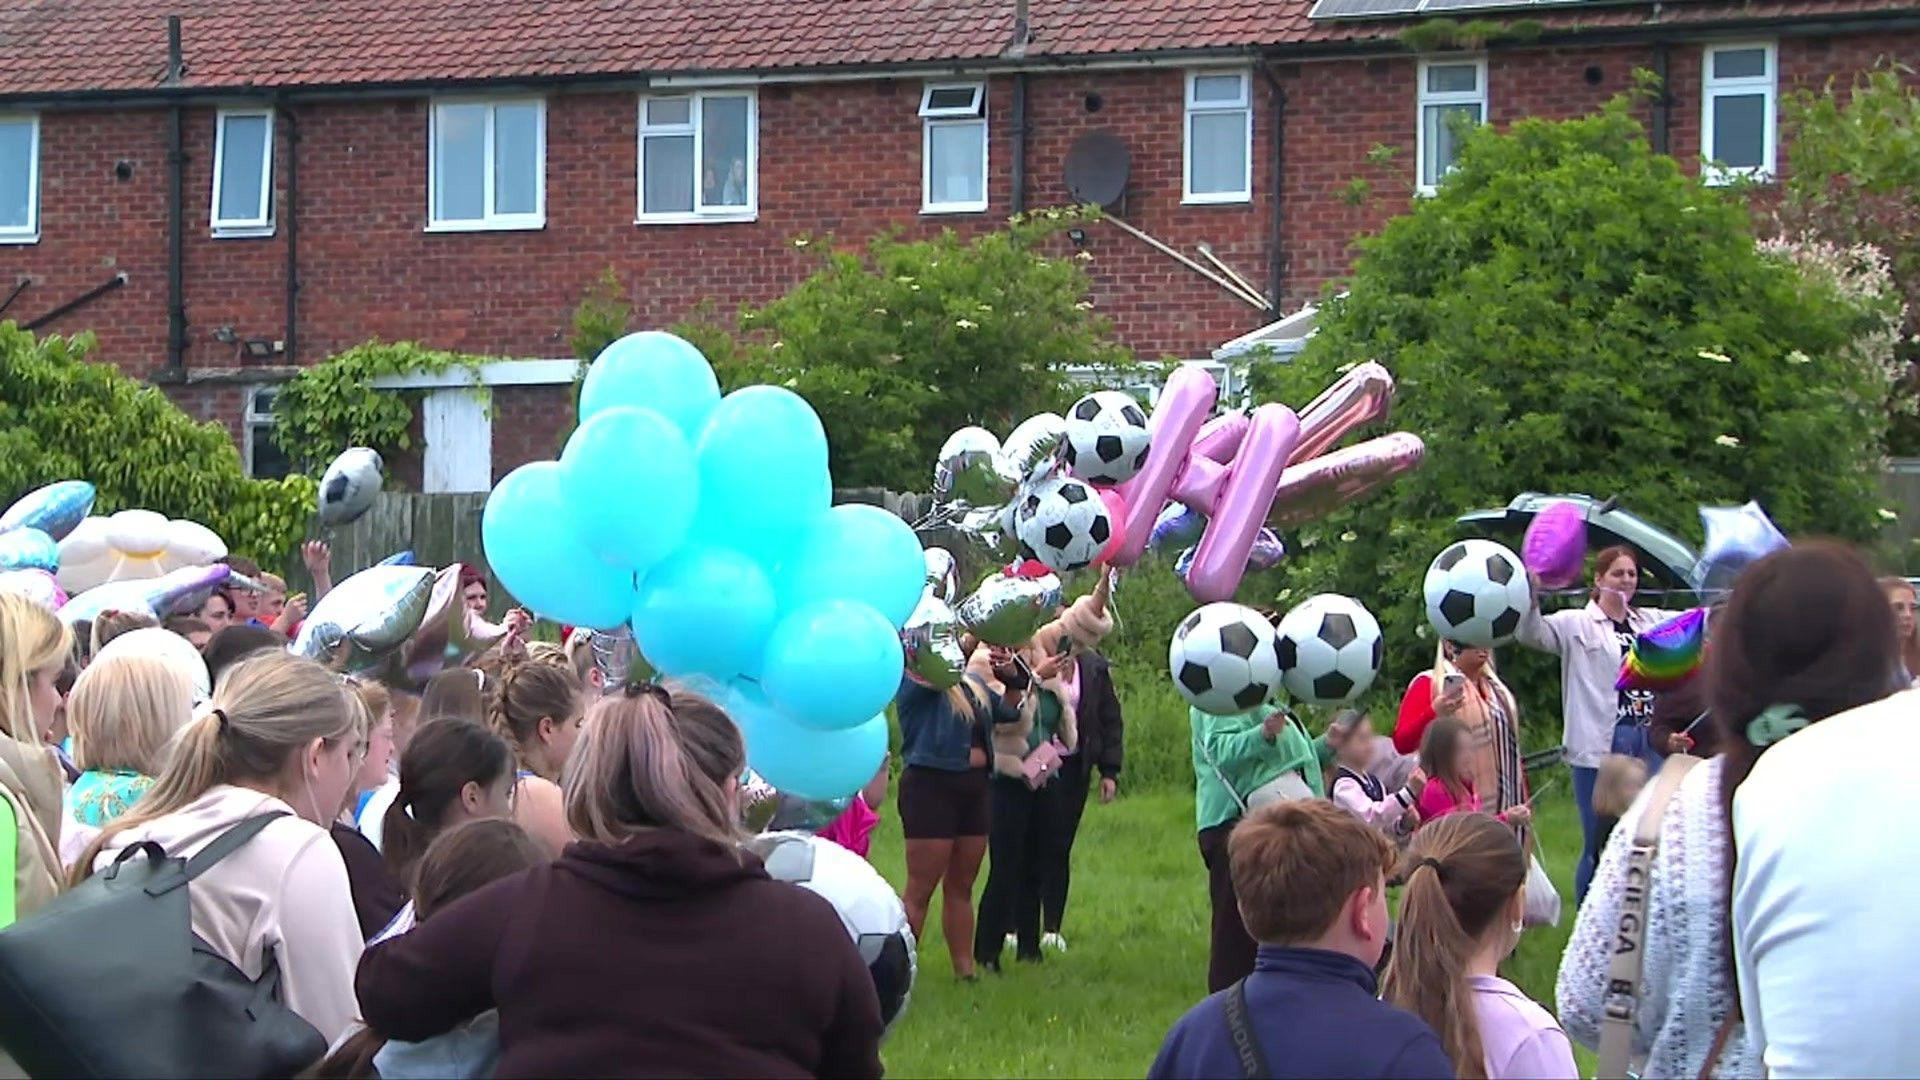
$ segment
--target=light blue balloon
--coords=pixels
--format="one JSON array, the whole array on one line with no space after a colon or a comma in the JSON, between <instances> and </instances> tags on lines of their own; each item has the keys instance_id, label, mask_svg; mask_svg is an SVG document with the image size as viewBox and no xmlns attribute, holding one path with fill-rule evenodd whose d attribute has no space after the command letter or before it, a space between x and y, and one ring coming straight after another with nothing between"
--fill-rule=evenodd
<instances>
[{"instance_id":1,"label":"light blue balloon","mask_svg":"<svg viewBox=\"0 0 1920 1080\"><path fill-rule=\"evenodd\" d=\"M927 575L925 557L917 535L904 520L878 506L850 504L833 507L814 521L783 560L779 578L782 611L791 611L818 601L844 599L864 603L879 611L897 629L905 624L920 601Z\"/></svg>"},{"instance_id":2,"label":"light blue balloon","mask_svg":"<svg viewBox=\"0 0 1920 1080\"><path fill-rule=\"evenodd\" d=\"M65 538L90 513L96 494L94 485L83 480L68 480L46 485L20 498L0 516L0 532L21 528L34 528L46 533L56 542Z\"/></svg>"},{"instance_id":3,"label":"light blue balloon","mask_svg":"<svg viewBox=\"0 0 1920 1080\"><path fill-rule=\"evenodd\" d=\"M681 546L693 521L699 482L693 450L679 429L657 411L623 405L600 411L580 425L569 439L560 459L562 490L585 541L606 563L643 572Z\"/></svg>"},{"instance_id":4,"label":"light blue balloon","mask_svg":"<svg viewBox=\"0 0 1920 1080\"><path fill-rule=\"evenodd\" d=\"M784 388L763 385L744 388L726 396L708 419L697 443L701 499L693 534L700 542L739 549L772 566L788 546L794 534L830 508L832 492L825 432L816 413L803 398Z\"/></svg>"},{"instance_id":5,"label":"light blue balloon","mask_svg":"<svg viewBox=\"0 0 1920 1080\"><path fill-rule=\"evenodd\" d=\"M491 493L482 514L482 543L489 564L504 587L521 603L549 619L598 630L611 629L625 622L633 602L633 573L600 561L581 539L561 490L560 465L556 462L535 462L518 467L501 480Z\"/></svg>"},{"instance_id":6,"label":"light blue balloon","mask_svg":"<svg viewBox=\"0 0 1920 1080\"><path fill-rule=\"evenodd\" d=\"M623 336L605 348L590 366L580 392L578 415L583 423L601 411L622 406L647 407L660 413L680 429L689 442L697 439L710 413L720 401L718 381L709 363L694 345L675 335L660 331L644 331Z\"/></svg>"},{"instance_id":7,"label":"light blue balloon","mask_svg":"<svg viewBox=\"0 0 1920 1080\"><path fill-rule=\"evenodd\" d=\"M20 527L0 534L0 571L34 569L57 573L59 566L58 546L50 535L36 527Z\"/></svg>"},{"instance_id":8,"label":"light blue balloon","mask_svg":"<svg viewBox=\"0 0 1920 1080\"><path fill-rule=\"evenodd\" d=\"M776 614L773 589L757 562L736 550L688 544L656 565L643 579L632 612L633 634L642 654L658 671L674 676L705 675L724 680L743 674L756 674Z\"/></svg>"},{"instance_id":9,"label":"light blue balloon","mask_svg":"<svg viewBox=\"0 0 1920 1080\"><path fill-rule=\"evenodd\" d=\"M880 613L866 604L843 600L829 600L807 605L782 618L768 637L760 682L768 700L793 722L809 729L835 730L858 725L885 707L899 686L905 661L897 629Z\"/></svg>"},{"instance_id":10,"label":"light blue balloon","mask_svg":"<svg viewBox=\"0 0 1920 1080\"><path fill-rule=\"evenodd\" d=\"M870 782L888 750L888 726L884 712L852 727L831 731L810 730L793 723L750 686L736 686L726 696L726 707L743 734L750 766L778 791L808 799L835 799L850 796Z\"/></svg>"},{"instance_id":11,"label":"light blue balloon","mask_svg":"<svg viewBox=\"0 0 1920 1080\"><path fill-rule=\"evenodd\" d=\"M415 553L410 549L404 549L394 553L379 561L376 565L389 566L408 566L415 565L416 559Z\"/></svg>"}]
</instances>

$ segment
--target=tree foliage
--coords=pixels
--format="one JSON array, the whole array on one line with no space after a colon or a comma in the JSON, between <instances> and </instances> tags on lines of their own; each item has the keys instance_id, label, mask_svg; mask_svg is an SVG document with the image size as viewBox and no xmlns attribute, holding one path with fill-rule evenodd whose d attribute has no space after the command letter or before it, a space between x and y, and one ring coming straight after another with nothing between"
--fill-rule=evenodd
<instances>
[{"instance_id":1,"label":"tree foliage","mask_svg":"<svg viewBox=\"0 0 1920 1080\"><path fill-rule=\"evenodd\" d=\"M96 486L95 514L139 507L203 523L220 535L233 551L248 554L270 566L284 559L301 539L314 508L315 482L301 475L275 481L247 479L228 430L218 423L195 423L158 389L143 385L109 366L85 360L94 343L91 336L38 338L6 322L0 324L0 493L8 502L41 485L64 479L85 479Z\"/></svg>"},{"instance_id":2,"label":"tree foliage","mask_svg":"<svg viewBox=\"0 0 1920 1080\"><path fill-rule=\"evenodd\" d=\"M436 373L459 367L476 372L484 358L430 349L413 342L385 343L373 340L355 346L301 372L282 387L275 403L274 438L298 471L317 473L342 451L353 446L369 446L387 457L412 447L410 430L419 393L375 389L376 378L415 372Z\"/></svg>"},{"instance_id":3,"label":"tree foliage","mask_svg":"<svg viewBox=\"0 0 1920 1080\"><path fill-rule=\"evenodd\" d=\"M1735 196L1687 178L1673 159L1652 154L1637 125L1619 104L1591 117L1563 122L1524 119L1507 131L1475 129L1439 192L1365 242L1344 297L1331 288L1315 335L1295 363L1258 365L1254 382L1261 397L1299 405L1355 363L1378 358L1399 380L1393 426L1417 432L1428 442L1426 464L1374 498L1290 537L1291 600L1326 588L1355 594L1377 612L1388 631L1392 672L1416 672L1432 658L1419 587L1428 562L1455 533L1454 517L1528 490L1618 495L1625 506L1697 542L1695 506L1759 500L1785 530L1866 537L1880 524L1875 490L1884 437L1888 380L1850 346L1885 313L1858 307L1755 245L1748 209Z\"/></svg>"},{"instance_id":4,"label":"tree foliage","mask_svg":"<svg viewBox=\"0 0 1920 1080\"><path fill-rule=\"evenodd\" d=\"M1131 355L1110 339L1108 322L1093 310L1080 260L1048 254L1046 241L1080 218L1055 209L1016 219L1006 228L965 240L950 231L920 242L880 235L862 251L840 250L801 236L795 246L821 249L820 269L785 295L763 306L743 308L732 326L699 319L675 328L709 355L726 389L758 383L785 385L807 399L821 415L830 439L836 486L884 486L899 490L924 490L940 443L957 428L978 423L1004 437L1021 418L1065 403L1064 369L1073 365L1127 366Z\"/></svg>"},{"instance_id":5,"label":"tree foliage","mask_svg":"<svg viewBox=\"0 0 1920 1080\"><path fill-rule=\"evenodd\" d=\"M1783 100L1783 132L1787 140L1789 167L1776 217L1781 231L1789 237L1809 238L1847 250L1870 244L1883 255L1904 307L1900 320L1898 357L1903 369L1893 442L1897 452L1920 453L1920 324L1920 91L1909 83L1914 71L1894 63L1884 63L1855 79L1843 101L1832 81L1819 92L1802 89Z\"/></svg>"}]
</instances>

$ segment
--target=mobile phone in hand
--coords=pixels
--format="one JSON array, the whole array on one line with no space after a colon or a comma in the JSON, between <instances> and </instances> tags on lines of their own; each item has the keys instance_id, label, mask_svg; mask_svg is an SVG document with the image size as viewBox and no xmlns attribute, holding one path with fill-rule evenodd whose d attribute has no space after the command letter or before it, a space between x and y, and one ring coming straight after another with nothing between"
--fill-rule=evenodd
<instances>
[{"instance_id":1,"label":"mobile phone in hand","mask_svg":"<svg viewBox=\"0 0 1920 1080\"><path fill-rule=\"evenodd\" d=\"M1443 678L1442 687L1443 693L1449 693L1457 689L1463 688L1466 680L1464 674L1450 673Z\"/></svg>"}]
</instances>

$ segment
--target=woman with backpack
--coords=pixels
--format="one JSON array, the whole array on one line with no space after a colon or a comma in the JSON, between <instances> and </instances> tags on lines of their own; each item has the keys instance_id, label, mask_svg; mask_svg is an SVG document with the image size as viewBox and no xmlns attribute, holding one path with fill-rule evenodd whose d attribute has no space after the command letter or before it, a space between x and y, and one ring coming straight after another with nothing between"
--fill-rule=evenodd
<instances>
[{"instance_id":1,"label":"woman with backpack","mask_svg":"<svg viewBox=\"0 0 1920 1080\"><path fill-rule=\"evenodd\" d=\"M795 886L773 881L757 858L741 849L739 780L746 759L739 731L726 713L704 698L650 684L633 684L594 705L564 779L567 821L578 836L557 862L502 879L437 910L413 930L367 950L356 981L367 1025L399 1040L427 1040L493 1008L499 1009L502 1077L651 1074L880 1076L881 1011L873 980L832 904Z\"/></svg>"},{"instance_id":2,"label":"woman with backpack","mask_svg":"<svg viewBox=\"0 0 1920 1080\"><path fill-rule=\"evenodd\" d=\"M13 867L0 866L0 927L45 906L58 892L61 863L57 851L63 813L64 774L54 750L43 742L41 733L52 729L64 698L57 684L72 654L72 632L33 600L0 591L0 837L9 837L15 852Z\"/></svg>"},{"instance_id":3,"label":"woman with backpack","mask_svg":"<svg viewBox=\"0 0 1920 1080\"><path fill-rule=\"evenodd\" d=\"M346 697L352 692L319 664L280 652L247 657L231 667L222 678L209 707L181 731L167 766L151 789L131 811L106 826L75 867L75 883L112 865L121 854L138 844L155 843L169 856L189 858L242 823L275 814L253 837L187 885L192 931L251 980L276 966L280 982L278 999L331 1042L347 1031L356 1014L351 978L363 945L346 870L328 832L353 780L360 733Z\"/></svg>"}]
</instances>

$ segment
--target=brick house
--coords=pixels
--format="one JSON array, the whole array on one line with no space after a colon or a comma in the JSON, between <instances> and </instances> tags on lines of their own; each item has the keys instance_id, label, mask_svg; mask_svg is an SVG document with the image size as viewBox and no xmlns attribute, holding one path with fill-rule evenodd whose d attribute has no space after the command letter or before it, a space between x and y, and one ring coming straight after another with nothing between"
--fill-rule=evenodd
<instances>
[{"instance_id":1,"label":"brick house","mask_svg":"<svg viewBox=\"0 0 1920 1080\"><path fill-rule=\"evenodd\" d=\"M1920 0L708 0L672 5L576 0L41 0L0 11L0 312L38 330L98 333L100 358L165 387L191 413L228 424L252 467L268 470L271 387L291 370L373 336L531 361L490 365L491 413L455 387L428 395L429 487L472 490L523 461L552 455L567 409L569 314L598 274L615 266L643 324L669 323L709 299L722 310L777 295L814 265L788 241L802 233L857 242L884 228L981 230L1019 209L1067 203L1066 159L1084 135L1106 131L1126 147L1131 169L1116 215L1189 258L1191 266L1106 222L1084 230L1096 302L1140 355L1197 358L1298 308L1350 267L1351 245L1444 172L1452 150L1445 117L1462 112L1483 121L1582 114L1631 86L1638 68L1666 75L1667 95L1641 109L1656 146L1689 163L1710 157L1736 172L1778 169L1777 101L1788 89L1847 79L1885 57L1920 58ZM1439 14L1531 23L1524 34L1472 51L1412 52L1399 35ZM1202 243L1261 297L1236 295L1196 253ZM1356 205L1341 196L1354 177L1368 178L1377 195Z\"/></svg>"}]
</instances>

